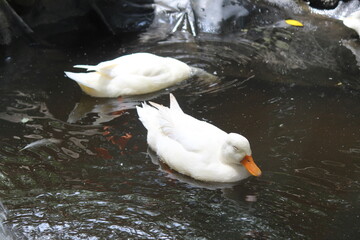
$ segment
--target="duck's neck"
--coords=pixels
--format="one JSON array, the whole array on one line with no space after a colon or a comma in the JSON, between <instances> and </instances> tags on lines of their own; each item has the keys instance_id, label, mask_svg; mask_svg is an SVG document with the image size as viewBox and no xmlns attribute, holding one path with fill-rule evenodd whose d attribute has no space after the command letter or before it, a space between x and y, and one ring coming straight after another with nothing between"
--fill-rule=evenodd
<instances>
[{"instance_id":1,"label":"duck's neck","mask_svg":"<svg viewBox=\"0 0 360 240\"><path fill-rule=\"evenodd\" d=\"M235 158L234 160L234 155L233 155L229 145L225 143L221 148L219 152L220 157L218 158L222 160L220 161L225 164L231 164L229 165L235 164L236 160Z\"/></svg>"}]
</instances>

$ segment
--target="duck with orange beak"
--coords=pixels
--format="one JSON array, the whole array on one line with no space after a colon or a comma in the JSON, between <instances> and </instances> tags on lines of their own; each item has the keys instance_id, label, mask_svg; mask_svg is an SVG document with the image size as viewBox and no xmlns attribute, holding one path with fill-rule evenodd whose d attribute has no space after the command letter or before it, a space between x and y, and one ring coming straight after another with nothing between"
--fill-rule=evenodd
<instances>
[{"instance_id":1,"label":"duck with orange beak","mask_svg":"<svg viewBox=\"0 0 360 240\"><path fill-rule=\"evenodd\" d=\"M252 175L257 176L261 176L261 171L252 158L252 154L249 142L244 136L236 133L227 133L215 126L207 122L198 120L184 113L178 104L174 96L170 94L170 108L154 103L150 102L151 106L145 103L137 107L139 118L147 130L147 141L151 149L155 151L159 158L172 169L180 173L191 177L197 180L209 182L236 182L244 179Z\"/></svg>"}]
</instances>

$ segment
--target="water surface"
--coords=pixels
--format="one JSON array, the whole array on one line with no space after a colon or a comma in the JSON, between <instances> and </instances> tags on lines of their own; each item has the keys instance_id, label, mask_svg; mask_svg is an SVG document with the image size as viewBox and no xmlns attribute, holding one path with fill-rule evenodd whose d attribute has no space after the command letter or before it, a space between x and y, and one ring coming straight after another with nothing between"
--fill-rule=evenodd
<instances>
[{"instance_id":1,"label":"water surface","mask_svg":"<svg viewBox=\"0 0 360 240\"><path fill-rule=\"evenodd\" d=\"M304 29L263 26L243 32L221 35L201 34L190 42L174 38L162 41L139 44L136 39L102 39L78 46L58 44L54 46L30 45L21 40L5 50L0 67L1 94L0 109L0 192L2 201L7 211L4 226L20 239L270 239L358 239L360 219L359 195L360 191L359 86L359 70L353 53L339 42L344 37L352 38L335 20L309 19ZM226 131L241 133L250 140L254 158L264 173L260 178L252 177L231 186L206 186L168 172L153 162L146 143L146 131L137 118L134 107L141 101L150 99L168 105L168 92L173 92L186 113L214 124ZM211 84L193 79L168 89L152 94L130 98L98 99L85 96L74 82L64 76L63 70L71 70L74 64L94 64L120 55L138 51L145 51L176 58L214 74L220 78L220 84ZM332 37L325 37L328 29Z\"/></svg>"}]
</instances>

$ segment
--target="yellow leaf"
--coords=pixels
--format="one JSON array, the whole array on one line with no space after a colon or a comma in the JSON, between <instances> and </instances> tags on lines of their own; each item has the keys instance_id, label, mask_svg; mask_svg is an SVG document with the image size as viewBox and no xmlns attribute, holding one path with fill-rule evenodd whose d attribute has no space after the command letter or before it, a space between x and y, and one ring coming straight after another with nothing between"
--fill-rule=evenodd
<instances>
[{"instance_id":1,"label":"yellow leaf","mask_svg":"<svg viewBox=\"0 0 360 240\"><path fill-rule=\"evenodd\" d=\"M303 24L300 22L296 20L290 19L285 20L286 23L290 25L299 27L303 27Z\"/></svg>"}]
</instances>

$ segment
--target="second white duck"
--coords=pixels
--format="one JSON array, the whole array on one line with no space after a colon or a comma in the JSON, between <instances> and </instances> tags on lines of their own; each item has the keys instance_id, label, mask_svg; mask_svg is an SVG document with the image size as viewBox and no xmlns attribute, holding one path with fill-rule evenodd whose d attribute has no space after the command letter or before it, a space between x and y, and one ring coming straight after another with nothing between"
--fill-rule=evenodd
<instances>
[{"instance_id":1,"label":"second white duck","mask_svg":"<svg viewBox=\"0 0 360 240\"><path fill-rule=\"evenodd\" d=\"M354 12L345 18L343 20L344 25L355 30L360 37L360 10Z\"/></svg>"},{"instance_id":2,"label":"second white duck","mask_svg":"<svg viewBox=\"0 0 360 240\"><path fill-rule=\"evenodd\" d=\"M147 130L147 142L160 158L160 160L166 163L169 167L178 172L201 181L214 182L236 182L246 178L252 175L257 176L261 175L261 171L253 161L252 154L248 140L241 135L234 133L227 133L213 125L203 121L198 120L184 113L178 104L174 96L170 93L170 108L154 103L150 102L151 106L143 102L142 107L137 106L137 110L139 118Z\"/></svg>"},{"instance_id":3,"label":"second white duck","mask_svg":"<svg viewBox=\"0 0 360 240\"><path fill-rule=\"evenodd\" d=\"M193 68L182 62L176 59L168 57L162 57L148 53L136 53L123 56L110 61L102 62L96 66L86 65L75 65L74 68L83 68L92 72L86 73L82 73L64 72L67 76L77 82L83 91L89 95L95 97L113 97L144 94L157 91L166 88L184 80L192 76Z\"/></svg>"}]
</instances>

